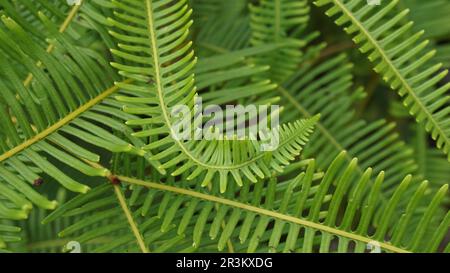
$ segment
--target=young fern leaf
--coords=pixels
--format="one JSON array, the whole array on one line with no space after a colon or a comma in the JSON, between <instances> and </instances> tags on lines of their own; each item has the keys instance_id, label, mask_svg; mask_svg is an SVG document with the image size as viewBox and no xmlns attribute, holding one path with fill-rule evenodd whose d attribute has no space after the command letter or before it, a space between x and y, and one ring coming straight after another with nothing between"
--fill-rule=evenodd
<instances>
[{"instance_id":1,"label":"young fern leaf","mask_svg":"<svg viewBox=\"0 0 450 273\"><path fill-rule=\"evenodd\" d=\"M293 123L273 129L272 133L279 134L279 145L274 152L264 152L259 141L247 140L243 141L229 140L185 140L177 136L174 127L177 118L171 112L173 107L181 105L189 106L192 112L196 91L193 70L196 60L191 49L191 42L186 42L191 22L190 17L191 13L185 1L167 1L145 0L143 9L141 1L133 0L113 1L116 7L115 17L107 20L118 31L110 31L111 35L120 41L118 50L111 50L114 54L124 59L127 63L112 63L112 66L120 70L120 74L134 80L133 83L116 85L129 93L130 97L118 96L119 101L136 103L136 107L123 107L126 113L143 115L145 118L130 120L126 124L141 126L141 131L133 135L148 139L148 144L143 148L154 153L152 159L161 161L161 168L166 169L177 166L172 175L178 175L191 170L190 180L203 175L203 186L208 185L216 176L220 176L220 190L225 193L228 180L232 178L241 186L244 177L256 183L258 177L263 178L271 175L271 170L279 171L299 154L318 117ZM198 118L193 116L191 124L198 124Z\"/></svg>"},{"instance_id":2,"label":"young fern leaf","mask_svg":"<svg viewBox=\"0 0 450 273\"><path fill-rule=\"evenodd\" d=\"M404 104L409 110L410 114L414 116L418 122L424 124L425 128L436 142L438 148L448 155L448 159L450 162L450 125L447 121L450 116L450 111L448 91L450 87L450 82L438 88L434 87L447 75L448 71L437 72L441 69L442 64L432 65L429 60L435 55L435 51L426 51L427 41L420 41L423 31L418 32L413 35L408 35L408 31L412 28L413 22L409 22L405 24L401 22L408 13L408 9L398 13L395 8L399 1L394 0L380 6L367 5L365 0L352 0L348 1L338 0L319 0L314 3L319 7L333 5L325 13L331 17L337 16L335 23L340 26L345 26L344 30L353 37L353 41L360 46L361 52L369 54L368 59L375 64L374 70L382 75L383 79L404 99ZM422 57L415 59L418 55Z\"/></svg>"}]
</instances>

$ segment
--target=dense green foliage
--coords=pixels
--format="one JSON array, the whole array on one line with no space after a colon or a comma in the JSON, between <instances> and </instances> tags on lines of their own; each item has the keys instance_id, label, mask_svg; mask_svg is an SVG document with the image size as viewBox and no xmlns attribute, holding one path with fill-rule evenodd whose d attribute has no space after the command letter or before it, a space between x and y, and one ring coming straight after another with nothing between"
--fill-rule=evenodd
<instances>
[{"instance_id":1,"label":"dense green foliage","mask_svg":"<svg viewBox=\"0 0 450 273\"><path fill-rule=\"evenodd\" d=\"M450 0L381 0L381 5L371 5L365 0L84 0L73 6L59 0L0 0L0 252L68 252L75 241L84 252L366 252L376 245L386 252L450 252L448 239L450 223L448 184L450 177L450 82L447 76L450 63ZM280 125L273 129L280 137L275 149L263 150L265 132L259 131L255 138L238 139L234 136L217 140L176 138L173 129L178 119L170 110L184 104L188 113L196 113L198 96L205 106L255 105L262 109L279 104ZM214 121L212 117L203 121L195 114L187 120L195 126ZM235 117L251 128L255 116Z\"/></svg>"}]
</instances>

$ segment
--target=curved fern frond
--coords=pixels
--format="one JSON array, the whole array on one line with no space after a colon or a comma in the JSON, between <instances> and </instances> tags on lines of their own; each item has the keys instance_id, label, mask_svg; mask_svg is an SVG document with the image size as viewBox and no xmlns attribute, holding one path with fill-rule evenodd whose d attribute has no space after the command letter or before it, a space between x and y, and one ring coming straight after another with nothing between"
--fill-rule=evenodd
<instances>
[{"instance_id":1,"label":"curved fern frond","mask_svg":"<svg viewBox=\"0 0 450 273\"><path fill-rule=\"evenodd\" d=\"M354 37L353 41L360 46L361 52L369 54L369 60L375 64L375 71L381 74L386 82L404 98L404 104L408 107L410 114L414 116L419 123L423 123L426 130L437 143L437 147L450 157L450 125L447 121L450 115L450 111L448 91L450 87L450 83L445 84L441 87L434 87L447 75L448 71L438 72L443 64L432 65L429 60L435 55L435 51L426 51L427 41L420 41L423 31L411 35L407 32L412 28L413 22L401 23L409 11L407 9L399 13L394 9L399 1L394 0L385 5L378 6L367 5L366 1L360 0L345 1L341 0L320 0L315 2L319 7L333 5L325 13L331 17L337 16L335 23L340 26L346 26L345 31ZM422 57L414 59L418 54Z\"/></svg>"},{"instance_id":2,"label":"curved fern frond","mask_svg":"<svg viewBox=\"0 0 450 273\"><path fill-rule=\"evenodd\" d=\"M117 31L110 31L111 35L120 41L118 50L113 49L112 53L127 60L122 64L112 62L112 66L120 70L120 74L134 80L131 84L120 84L116 85L129 93L129 97L122 96L117 98L123 102L134 102L137 107L123 107L126 113L144 115L145 118L130 120L126 124L141 126L141 130L133 135L148 139L148 145L142 148L153 152L152 159L162 161L161 169L177 166L172 175L179 175L191 169L190 180L202 175L203 179L202 185L207 186L216 175L220 176L220 191L225 192L228 179L232 177L238 184L242 185L242 176L256 183L258 177L262 178L270 176L270 170L279 171L299 154L318 117L272 129L275 134L279 134L279 144L274 152L265 152L260 141L220 140L215 141L201 140L184 140L177 137L174 127L176 119L170 110L179 105L188 106L193 113L196 91L193 70L196 60L187 40L189 28L192 23L189 18L191 13L185 1L163 1L145 0L145 9L141 8L141 1L114 1L117 8L116 17L109 19L110 24L116 27ZM191 124L198 124L198 117L190 117ZM215 76L219 79L223 76L219 74ZM177 24L169 24L176 20Z\"/></svg>"},{"instance_id":3,"label":"curved fern frond","mask_svg":"<svg viewBox=\"0 0 450 273\"><path fill-rule=\"evenodd\" d=\"M161 246L154 241L176 231L177 236L167 242L181 241L186 242L182 238L191 238L194 247L202 250L202 245L216 244L219 250L224 250L230 242L234 251L241 252L267 251L278 252L365 252L369 243L389 252L435 252L443 240L450 224L450 212L442 219L438 228L430 235L425 232L435 217L436 209L446 194L448 186L444 186L437 192L421 214L419 221L412 221L417 206L422 204L428 194L426 181L422 183L412 195L405 197L405 193L411 185L412 176L407 176L395 190L387 205L383 209L381 219L375 224L374 215L380 204L380 193L385 173L380 173L375 180L375 184L369 184L373 170L368 168L356 184L352 184L352 177L356 175L357 159L352 160L350 164L345 164L345 153L340 153L323 176L314 176L315 166L314 160L310 160L306 169L293 179L282 182L272 179L267 180L268 185L247 183L240 189L232 186L236 191L229 191L224 195L220 195L218 189L215 185L208 191L198 185L171 180L163 183L147 181L120 175L116 178L123 183L150 189L134 202L134 218L146 244L150 250ZM103 203L98 195L80 197L57 210L44 222L49 222L62 215L71 215L102 207L101 215L110 220L119 217L112 210L119 210L111 203ZM62 236L83 229L88 230L89 237L80 238L87 242L97 236L114 233L114 227L124 222L115 222L94 228L96 218L92 216L61 232ZM116 242L122 252L128 247L136 250L136 242L129 233L128 237L124 235L118 237ZM394 211L399 209L404 212L398 222L393 220ZM111 191L112 187L104 184L98 191ZM181 251L180 246L174 244L167 251ZM100 248L95 251L113 251L114 246L110 244L110 248ZM406 204L400 206L400 199L409 199ZM348 203L343 202L345 195L352 201ZM149 212L144 218L141 213L144 209Z\"/></svg>"}]
</instances>

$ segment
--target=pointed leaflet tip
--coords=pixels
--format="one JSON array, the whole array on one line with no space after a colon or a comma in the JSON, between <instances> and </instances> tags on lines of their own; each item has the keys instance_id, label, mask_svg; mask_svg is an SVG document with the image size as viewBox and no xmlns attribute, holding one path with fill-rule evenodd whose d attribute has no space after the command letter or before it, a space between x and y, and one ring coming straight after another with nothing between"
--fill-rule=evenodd
<instances>
[{"instance_id":1,"label":"pointed leaflet tip","mask_svg":"<svg viewBox=\"0 0 450 273\"><path fill-rule=\"evenodd\" d=\"M447 192L449 187L449 184L446 184L442 186L439 191Z\"/></svg>"},{"instance_id":2,"label":"pointed leaflet tip","mask_svg":"<svg viewBox=\"0 0 450 273\"><path fill-rule=\"evenodd\" d=\"M319 114L317 114L311 118L314 119L312 120L316 121L320 120L321 116L320 112Z\"/></svg>"}]
</instances>

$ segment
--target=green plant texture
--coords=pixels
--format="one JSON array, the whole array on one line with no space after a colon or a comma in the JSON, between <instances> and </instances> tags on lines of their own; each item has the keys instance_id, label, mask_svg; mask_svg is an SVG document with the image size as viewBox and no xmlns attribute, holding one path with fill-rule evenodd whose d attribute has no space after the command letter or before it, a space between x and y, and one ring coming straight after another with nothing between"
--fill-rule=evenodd
<instances>
[{"instance_id":1,"label":"green plant texture","mask_svg":"<svg viewBox=\"0 0 450 273\"><path fill-rule=\"evenodd\" d=\"M74 243L85 253L190 253L194 252L265 253L368 253L375 244L383 253L450 252L450 222L448 184L450 180L450 51L450 0L381 0L379 4L364 0L92 0L71 1L50 0L0 0L0 252L72 252ZM236 134L210 139L210 135L222 135L228 121L217 121L213 115L198 114L199 97L204 108L254 105L257 112L229 117L233 128L240 125L256 133L242 138ZM180 119L172 110L184 105L183 117L191 126L189 132L197 136L199 126L214 123L200 138L179 138L175 129ZM273 123L278 120L270 132L277 135L275 148L265 149L267 133L255 121ZM276 109L263 120L259 117L268 109Z\"/></svg>"}]
</instances>

